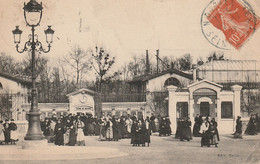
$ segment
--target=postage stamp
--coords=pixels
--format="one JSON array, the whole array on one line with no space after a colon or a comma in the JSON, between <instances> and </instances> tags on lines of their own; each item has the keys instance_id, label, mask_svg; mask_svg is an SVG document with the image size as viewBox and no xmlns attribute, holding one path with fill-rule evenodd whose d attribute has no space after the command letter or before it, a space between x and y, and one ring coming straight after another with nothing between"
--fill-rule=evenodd
<instances>
[{"instance_id":1,"label":"postage stamp","mask_svg":"<svg viewBox=\"0 0 260 164\"><path fill-rule=\"evenodd\" d=\"M207 7L204 11L202 15L201 22L202 31L204 35L210 43L219 48L224 49L232 49L232 47L238 49L242 47L243 45L256 30L260 25L260 20L258 16L257 17L252 8L248 3L244 1L234 0L213 0Z\"/></svg>"}]
</instances>

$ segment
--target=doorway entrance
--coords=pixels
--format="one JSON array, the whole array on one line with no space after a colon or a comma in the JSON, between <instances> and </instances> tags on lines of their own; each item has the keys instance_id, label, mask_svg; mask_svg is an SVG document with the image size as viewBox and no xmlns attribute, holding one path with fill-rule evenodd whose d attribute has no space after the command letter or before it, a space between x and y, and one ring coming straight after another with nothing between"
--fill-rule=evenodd
<instances>
[{"instance_id":1,"label":"doorway entrance","mask_svg":"<svg viewBox=\"0 0 260 164\"><path fill-rule=\"evenodd\" d=\"M201 102L200 105L200 114L201 116L205 116L206 117L210 115L209 109L210 111L210 106L209 102Z\"/></svg>"}]
</instances>

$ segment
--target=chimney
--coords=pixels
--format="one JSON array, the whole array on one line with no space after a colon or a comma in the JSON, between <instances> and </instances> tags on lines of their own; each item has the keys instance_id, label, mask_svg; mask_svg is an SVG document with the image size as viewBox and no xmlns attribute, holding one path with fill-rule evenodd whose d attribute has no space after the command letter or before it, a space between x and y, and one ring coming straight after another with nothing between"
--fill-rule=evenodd
<instances>
[{"instance_id":1,"label":"chimney","mask_svg":"<svg viewBox=\"0 0 260 164\"><path fill-rule=\"evenodd\" d=\"M197 67L197 64L193 64L192 66L193 72L193 82L195 83L197 80L197 69L196 71Z\"/></svg>"},{"instance_id":2,"label":"chimney","mask_svg":"<svg viewBox=\"0 0 260 164\"><path fill-rule=\"evenodd\" d=\"M146 50L146 74L147 76L150 72L150 68L149 57L148 50Z\"/></svg>"}]
</instances>

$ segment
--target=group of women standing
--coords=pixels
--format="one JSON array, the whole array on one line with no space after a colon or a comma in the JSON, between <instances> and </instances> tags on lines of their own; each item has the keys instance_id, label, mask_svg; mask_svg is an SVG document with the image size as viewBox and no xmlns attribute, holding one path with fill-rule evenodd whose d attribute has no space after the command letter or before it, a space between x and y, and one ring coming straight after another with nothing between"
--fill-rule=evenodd
<instances>
[{"instance_id":1,"label":"group of women standing","mask_svg":"<svg viewBox=\"0 0 260 164\"><path fill-rule=\"evenodd\" d=\"M17 125L15 124L14 119L11 119L11 120L10 124L8 119L6 119L4 124L2 120L0 120L0 143L1 145L4 141L7 144L12 143L10 144L14 143L14 145L16 141L18 141Z\"/></svg>"},{"instance_id":2,"label":"group of women standing","mask_svg":"<svg viewBox=\"0 0 260 164\"><path fill-rule=\"evenodd\" d=\"M133 120L133 123L131 129L131 133L132 137L131 140L131 144L134 146L145 146L146 142L148 147L150 143L150 137L151 133L150 122L149 117L144 120L142 118L136 119Z\"/></svg>"},{"instance_id":3,"label":"group of women standing","mask_svg":"<svg viewBox=\"0 0 260 164\"><path fill-rule=\"evenodd\" d=\"M100 127L100 135L99 139L102 141L118 141L119 139L126 138L130 138L131 128L132 124L132 120L130 117L130 116L118 118L117 119L114 115L112 118L109 114L107 117L102 116L98 123Z\"/></svg>"},{"instance_id":4,"label":"group of women standing","mask_svg":"<svg viewBox=\"0 0 260 164\"><path fill-rule=\"evenodd\" d=\"M175 138L180 139L182 141L186 140L188 141L192 140L191 127L191 122L189 118L185 118L187 119L180 119L177 124L177 128L175 136Z\"/></svg>"},{"instance_id":5,"label":"group of women standing","mask_svg":"<svg viewBox=\"0 0 260 164\"><path fill-rule=\"evenodd\" d=\"M84 124L80 117L81 116L79 116L75 118L69 116L69 117L65 119L60 119L62 118L56 119L55 117L48 119L50 118L45 118L45 120L42 124L41 127L44 135L48 141L49 142L54 142L55 145L59 145L60 146L64 145L73 146L77 145L79 146L83 146L85 145L84 132L83 133Z\"/></svg>"}]
</instances>

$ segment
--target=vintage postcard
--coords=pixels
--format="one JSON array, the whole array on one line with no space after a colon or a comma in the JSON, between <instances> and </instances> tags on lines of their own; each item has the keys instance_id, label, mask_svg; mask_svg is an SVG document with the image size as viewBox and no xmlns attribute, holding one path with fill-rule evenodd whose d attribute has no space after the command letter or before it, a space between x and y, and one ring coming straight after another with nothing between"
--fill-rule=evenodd
<instances>
[{"instance_id":1,"label":"vintage postcard","mask_svg":"<svg viewBox=\"0 0 260 164\"><path fill-rule=\"evenodd\" d=\"M59 163L89 163L122 164L163 163L167 164L194 163L260 163L260 59L260 1L255 0L74 0L0 0L0 164Z\"/></svg>"}]
</instances>

